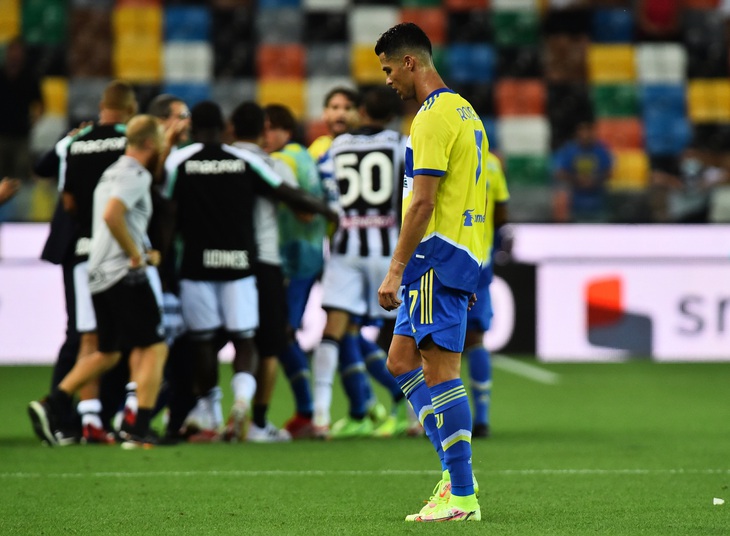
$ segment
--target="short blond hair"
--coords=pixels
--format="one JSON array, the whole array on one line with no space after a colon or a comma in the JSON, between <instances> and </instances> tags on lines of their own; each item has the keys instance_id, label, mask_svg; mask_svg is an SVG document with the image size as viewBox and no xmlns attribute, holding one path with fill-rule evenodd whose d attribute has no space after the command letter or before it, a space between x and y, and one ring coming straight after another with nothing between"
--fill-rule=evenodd
<instances>
[{"instance_id":1,"label":"short blond hair","mask_svg":"<svg viewBox=\"0 0 730 536\"><path fill-rule=\"evenodd\" d=\"M124 81L118 80L114 80L107 85L104 91L101 102L102 107L115 110L125 110L133 114L137 112L137 101L134 90L130 84Z\"/></svg>"},{"instance_id":2,"label":"short blond hair","mask_svg":"<svg viewBox=\"0 0 730 536\"><path fill-rule=\"evenodd\" d=\"M155 144L160 145L162 141L162 128L157 118L148 114L140 114L132 118L127 124L126 131L126 135L128 146L139 148L144 148L144 145L147 140L152 140Z\"/></svg>"}]
</instances>

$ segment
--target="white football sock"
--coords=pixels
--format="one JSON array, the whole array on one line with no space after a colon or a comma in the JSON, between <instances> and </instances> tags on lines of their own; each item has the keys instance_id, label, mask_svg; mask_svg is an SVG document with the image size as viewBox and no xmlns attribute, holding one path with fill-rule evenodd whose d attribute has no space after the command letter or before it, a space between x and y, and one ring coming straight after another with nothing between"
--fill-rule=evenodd
<instances>
[{"instance_id":1,"label":"white football sock","mask_svg":"<svg viewBox=\"0 0 730 536\"><path fill-rule=\"evenodd\" d=\"M256 389L256 380L254 376L246 372L239 372L234 374L231 380L231 383L235 401L243 401L249 408Z\"/></svg>"},{"instance_id":2,"label":"white football sock","mask_svg":"<svg viewBox=\"0 0 730 536\"><path fill-rule=\"evenodd\" d=\"M332 340L324 339L315 350L313 356L312 367L314 379L313 406L314 411L313 418L313 422L315 426L328 426L330 423L330 412L332 401L332 392L334 377L336 372L339 356L339 345Z\"/></svg>"}]
</instances>

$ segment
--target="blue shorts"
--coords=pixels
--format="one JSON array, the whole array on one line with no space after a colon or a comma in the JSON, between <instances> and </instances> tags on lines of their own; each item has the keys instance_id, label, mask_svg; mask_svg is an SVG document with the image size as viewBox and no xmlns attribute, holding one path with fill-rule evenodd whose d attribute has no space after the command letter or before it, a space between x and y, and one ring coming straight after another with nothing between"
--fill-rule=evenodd
<instances>
[{"instance_id":1,"label":"blue shorts","mask_svg":"<svg viewBox=\"0 0 730 536\"><path fill-rule=\"evenodd\" d=\"M443 286L435 275L434 270L430 270L417 280L405 286L403 290L403 301L398 310L394 334L412 337L419 346L426 337L430 336L436 345L453 352L463 352L468 304L471 293Z\"/></svg>"},{"instance_id":2,"label":"blue shorts","mask_svg":"<svg viewBox=\"0 0 730 536\"><path fill-rule=\"evenodd\" d=\"M471 331L476 331L485 332L489 330L493 313L491 298L489 289L493 276L493 270L491 264L480 271L480 277L476 294L477 298L477 302L467 314L467 329Z\"/></svg>"},{"instance_id":3,"label":"blue shorts","mask_svg":"<svg viewBox=\"0 0 730 536\"><path fill-rule=\"evenodd\" d=\"M300 329L304 313L309 297L312 288L316 280L316 276L302 278L293 278L289 280L286 290L286 295L288 311L288 321L290 326L295 330Z\"/></svg>"}]
</instances>

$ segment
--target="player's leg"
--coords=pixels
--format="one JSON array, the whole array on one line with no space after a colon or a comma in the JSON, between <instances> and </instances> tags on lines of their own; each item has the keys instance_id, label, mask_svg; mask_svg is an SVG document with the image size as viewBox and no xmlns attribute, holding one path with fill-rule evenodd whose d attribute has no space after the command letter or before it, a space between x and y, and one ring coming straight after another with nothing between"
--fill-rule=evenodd
<instances>
[{"instance_id":1,"label":"player's leg","mask_svg":"<svg viewBox=\"0 0 730 536\"><path fill-rule=\"evenodd\" d=\"M321 437L328 436L331 419L332 394L334 379L340 357L340 341L345 333L349 319L349 314L341 310L328 310L326 323L322 339L318 346L314 349L312 364L314 382L313 399L313 421L316 436Z\"/></svg>"},{"instance_id":2,"label":"player's leg","mask_svg":"<svg viewBox=\"0 0 730 536\"><path fill-rule=\"evenodd\" d=\"M295 415L286 422L285 428L294 439L311 437L312 433L313 400L310 383L311 373L308 357L296 339L296 331L300 328L306 306L315 278L296 278L290 279L286 287L286 298L288 323L287 330L287 345L279 356L280 362L293 392L295 404Z\"/></svg>"},{"instance_id":3,"label":"player's leg","mask_svg":"<svg viewBox=\"0 0 730 536\"><path fill-rule=\"evenodd\" d=\"M250 276L239 280L223 282L219 286L219 296L225 328L234 347L233 374L231 381L234 401L224 434L224 439L242 441L245 437L249 414L257 385L256 376L259 364L259 357L254 338L255 332L259 325L259 298L255 276Z\"/></svg>"}]
</instances>

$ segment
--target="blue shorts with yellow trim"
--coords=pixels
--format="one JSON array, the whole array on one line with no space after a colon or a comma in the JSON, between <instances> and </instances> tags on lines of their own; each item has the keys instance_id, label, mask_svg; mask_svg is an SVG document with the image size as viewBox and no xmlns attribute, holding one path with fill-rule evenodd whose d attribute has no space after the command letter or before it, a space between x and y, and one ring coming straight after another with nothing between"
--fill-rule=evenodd
<instances>
[{"instance_id":1,"label":"blue shorts with yellow trim","mask_svg":"<svg viewBox=\"0 0 730 536\"><path fill-rule=\"evenodd\" d=\"M438 346L450 351L463 352L467 321L467 311L470 293L464 291L443 286L431 269L415 281L404 286L403 293L403 302L398 310L394 334L412 337L418 346L429 335Z\"/></svg>"},{"instance_id":2,"label":"blue shorts with yellow trim","mask_svg":"<svg viewBox=\"0 0 730 536\"><path fill-rule=\"evenodd\" d=\"M491 265L481 269L480 277L476 294L477 298L477 302L467 314L467 328L468 330L485 332L489 330L493 313L491 298L489 287L493 278L493 270Z\"/></svg>"}]
</instances>

